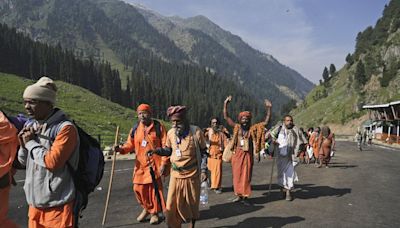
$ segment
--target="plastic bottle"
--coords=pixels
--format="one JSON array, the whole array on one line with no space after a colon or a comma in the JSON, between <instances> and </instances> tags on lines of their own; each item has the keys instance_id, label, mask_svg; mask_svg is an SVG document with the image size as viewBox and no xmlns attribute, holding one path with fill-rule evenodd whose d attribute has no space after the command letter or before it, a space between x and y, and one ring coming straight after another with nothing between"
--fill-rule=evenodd
<instances>
[{"instance_id":1,"label":"plastic bottle","mask_svg":"<svg viewBox=\"0 0 400 228\"><path fill-rule=\"evenodd\" d=\"M201 206L206 207L208 204L208 185L207 181L203 181L201 184L200 201Z\"/></svg>"}]
</instances>

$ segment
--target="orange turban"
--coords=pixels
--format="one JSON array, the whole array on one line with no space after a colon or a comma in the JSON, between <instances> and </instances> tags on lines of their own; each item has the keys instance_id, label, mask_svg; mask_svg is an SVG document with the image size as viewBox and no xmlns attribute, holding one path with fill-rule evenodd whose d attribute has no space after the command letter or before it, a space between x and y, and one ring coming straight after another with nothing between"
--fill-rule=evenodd
<instances>
[{"instance_id":1,"label":"orange turban","mask_svg":"<svg viewBox=\"0 0 400 228\"><path fill-rule=\"evenodd\" d=\"M152 113L152 109L151 109L150 105L146 104L140 104L137 108L137 112L142 111L147 111L148 113Z\"/></svg>"},{"instance_id":2,"label":"orange turban","mask_svg":"<svg viewBox=\"0 0 400 228\"><path fill-rule=\"evenodd\" d=\"M181 119L185 117L186 115L186 106L172 106L167 109L167 116L170 118L175 117Z\"/></svg>"},{"instance_id":3,"label":"orange turban","mask_svg":"<svg viewBox=\"0 0 400 228\"><path fill-rule=\"evenodd\" d=\"M239 121L242 117L246 117L250 119L252 118L252 116L251 112L247 111L244 111L239 113L238 117Z\"/></svg>"}]
</instances>

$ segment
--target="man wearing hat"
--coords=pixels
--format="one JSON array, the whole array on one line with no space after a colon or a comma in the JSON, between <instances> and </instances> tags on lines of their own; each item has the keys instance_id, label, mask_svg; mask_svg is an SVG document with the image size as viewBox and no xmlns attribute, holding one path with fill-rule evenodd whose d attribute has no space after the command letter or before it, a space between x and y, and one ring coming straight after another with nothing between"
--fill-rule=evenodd
<instances>
[{"instance_id":1,"label":"man wearing hat","mask_svg":"<svg viewBox=\"0 0 400 228\"><path fill-rule=\"evenodd\" d=\"M142 104L137 107L138 121L140 122L132 128L125 144L120 147L116 146L115 151L125 154L131 152L135 152L136 156L135 165L133 176L133 189L137 199L143 209L141 213L136 220L143 223L150 214L150 224L157 224L161 221L158 216L158 212L162 212L165 207L165 203L162 191L163 190L161 176L168 173L167 167L169 166L169 157L163 157L156 155L149 159L146 153L147 151L156 149L165 146L166 138L166 129L159 121L151 119L152 109L148 104ZM150 173L149 168L150 164L154 170L162 207L161 209L157 200L155 190Z\"/></svg>"},{"instance_id":2,"label":"man wearing hat","mask_svg":"<svg viewBox=\"0 0 400 228\"><path fill-rule=\"evenodd\" d=\"M56 98L57 87L53 81L47 77L42 77L34 84L27 87L24 92L23 96L26 112L31 118L21 131L18 136L21 147L18 153L18 159L20 163L26 166L26 175L24 187L27 201L29 205L28 216L28 227L74 227L73 207L75 198L75 186L67 164L67 162L72 169L76 170L78 166L79 156L79 136L76 128L67 118L63 111L54 107ZM51 139L54 133L55 138Z\"/></svg>"},{"instance_id":3,"label":"man wearing hat","mask_svg":"<svg viewBox=\"0 0 400 228\"><path fill-rule=\"evenodd\" d=\"M164 156L170 156L171 167L171 175L169 184L169 188L166 206L166 211L167 225L174 228L181 227L181 223L190 223L191 228L195 227L195 221L199 218L200 186L200 182L207 180L207 148L203 133L199 127L190 124L186 116L186 106L172 106L167 109L167 114L172 124L172 129L168 130L167 137L166 146L157 150L149 151L149 154L155 153Z\"/></svg>"},{"instance_id":4,"label":"man wearing hat","mask_svg":"<svg viewBox=\"0 0 400 228\"><path fill-rule=\"evenodd\" d=\"M226 98L223 111L224 117L228 124L233 127L233 149L234 153L231 160L234 192L236 195L232 202L241 202L246 205L251 205L247 200L251 193L251 182L253 166L253 154L259 162L260 156L259 152L264 146L263 140L265 137L265 133L264 129L267 125L270 119L272 103L269 100L265 99L265 104L267 113L264 121L253 125L251 123L252 114L248 111L239 112L238 119L239 123L235 123L228 115L227 108L228 104L232 99L232 95Z\"/></svg>"}]
</instances>

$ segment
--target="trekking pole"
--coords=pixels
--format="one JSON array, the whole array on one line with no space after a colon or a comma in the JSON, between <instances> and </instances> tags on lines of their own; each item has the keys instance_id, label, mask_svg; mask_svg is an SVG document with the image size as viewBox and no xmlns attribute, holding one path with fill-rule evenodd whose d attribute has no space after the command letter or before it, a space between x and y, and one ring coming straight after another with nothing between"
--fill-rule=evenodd
<instances>
[{"instance_id":1,"label":"trekking pole","mask_svg":"<svg viewBox=\"0 0 400 228\"><path fill-rule=\"evenodd\" d=\"M112 166L111 170L110 177L109 185L107 195L105 207L103 216L102 225L103 227L105 223L106 222L107 212L109 202L111 191L113 179L114 169L115 169L116 153L115 148L114 151L112 161ZM117 126L115 137L114 149L116 145L117 147L118 142L119 130L119 126Z\"/></svg>"},{"instance_id":2,"label":"trekking pole","mask_svg":"<svg viewBox=\"0 0 400 228\"><path fill-rule=\"evenodd\" d=\"M270 178L269 187L267 195L270 195L270 193L272 185L273 171L274 171L275 161L276 160L275 155L276 145L274 145L273 154L272 158L273 158L272 166L271 169L271 173Z\"/></svg>"}]
</instances>

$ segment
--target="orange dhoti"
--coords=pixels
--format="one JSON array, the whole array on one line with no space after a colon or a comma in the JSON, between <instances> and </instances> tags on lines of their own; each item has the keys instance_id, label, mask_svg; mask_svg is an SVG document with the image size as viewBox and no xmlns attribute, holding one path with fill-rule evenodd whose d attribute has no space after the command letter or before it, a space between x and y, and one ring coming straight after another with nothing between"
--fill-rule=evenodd
<instances>
[{"instance_id":1,"label":"orange dhoti","mask_svg":"<svg viewBox=\"0 0 400 228\"><path fill-rule=\"evenodd\" d=\"M73 209L74 201L66 204L58 207L46 208L40 209L42 208L35 208L29 205L28 218L29 216L28 227L31 228L68 228L72 228L74 223Z\"/></svg>"},{"instance_id":2,"label":"orange dhoti","mask_svg":"<svg viewBox=\"0 0 400 228\"><path fill-rule=\"evenodd\" d=\"M237 148L235 152L236 153L232 155L232 161L231 159L232 167L233 183L234 191L235 195L246 197L249 197L251 193L251 181L253 165L253 161L251 152L246 152L238 148Z\"/></svg>"},{"instance_id":3,"label":"orange dhoti","mask_svg":"<svg viewBox=\"0 0 400 228\"><path fill-rule=\"evenodd\" d=\"M162 212L165 207L165 202L162 191L163 187L162 183L161 178L157 178L158 191L160 196L161 202L163 208L160 208L155 192L155 189L152 183L148 184L134 184L133 189L135 193L137 200L144 209L151 214L155 214L159 212Z\"/></svg>"},{"instance_id":4,"label":"orange dhoti","mask_svg":"<svg viewBox=\"0 0 400 228\"><path fill-rule=\"evenodd\" d=\"M11 185L7 187L3 188L0 188L0 227L14 228L18 227L16 224L7 218L7 214L9 206L9 194Z\"/></svg>"},{"instance_id":5,"label":"orange dhoti","mask_svg":"<svg viewBox=\"0 0 400 228\"><path fill-rule=\"evenodd\" d=\"M211 189L217 189L221 188L222 167L222 159L220 158L210 158L212 157L208 158L208 165L207 163L208 169L210 170L211 176L210 174L211 185Z\"/></svg>"},{"instance_id":6,"label":"orange dhoti","mask_svg":"<svg viewBox=\"0 0 400 228\"><path fill-rule=\"evenodd\" d=\"M196 175L186 178L177 178L173 176L170 177L169 188L166 206L166 215L167 223L168 227L177 228L182 226L180 224L190 222L199 218L200 216L199 210L200 192L200 179L197 173Z\"/></svg>"}]
</instances>

